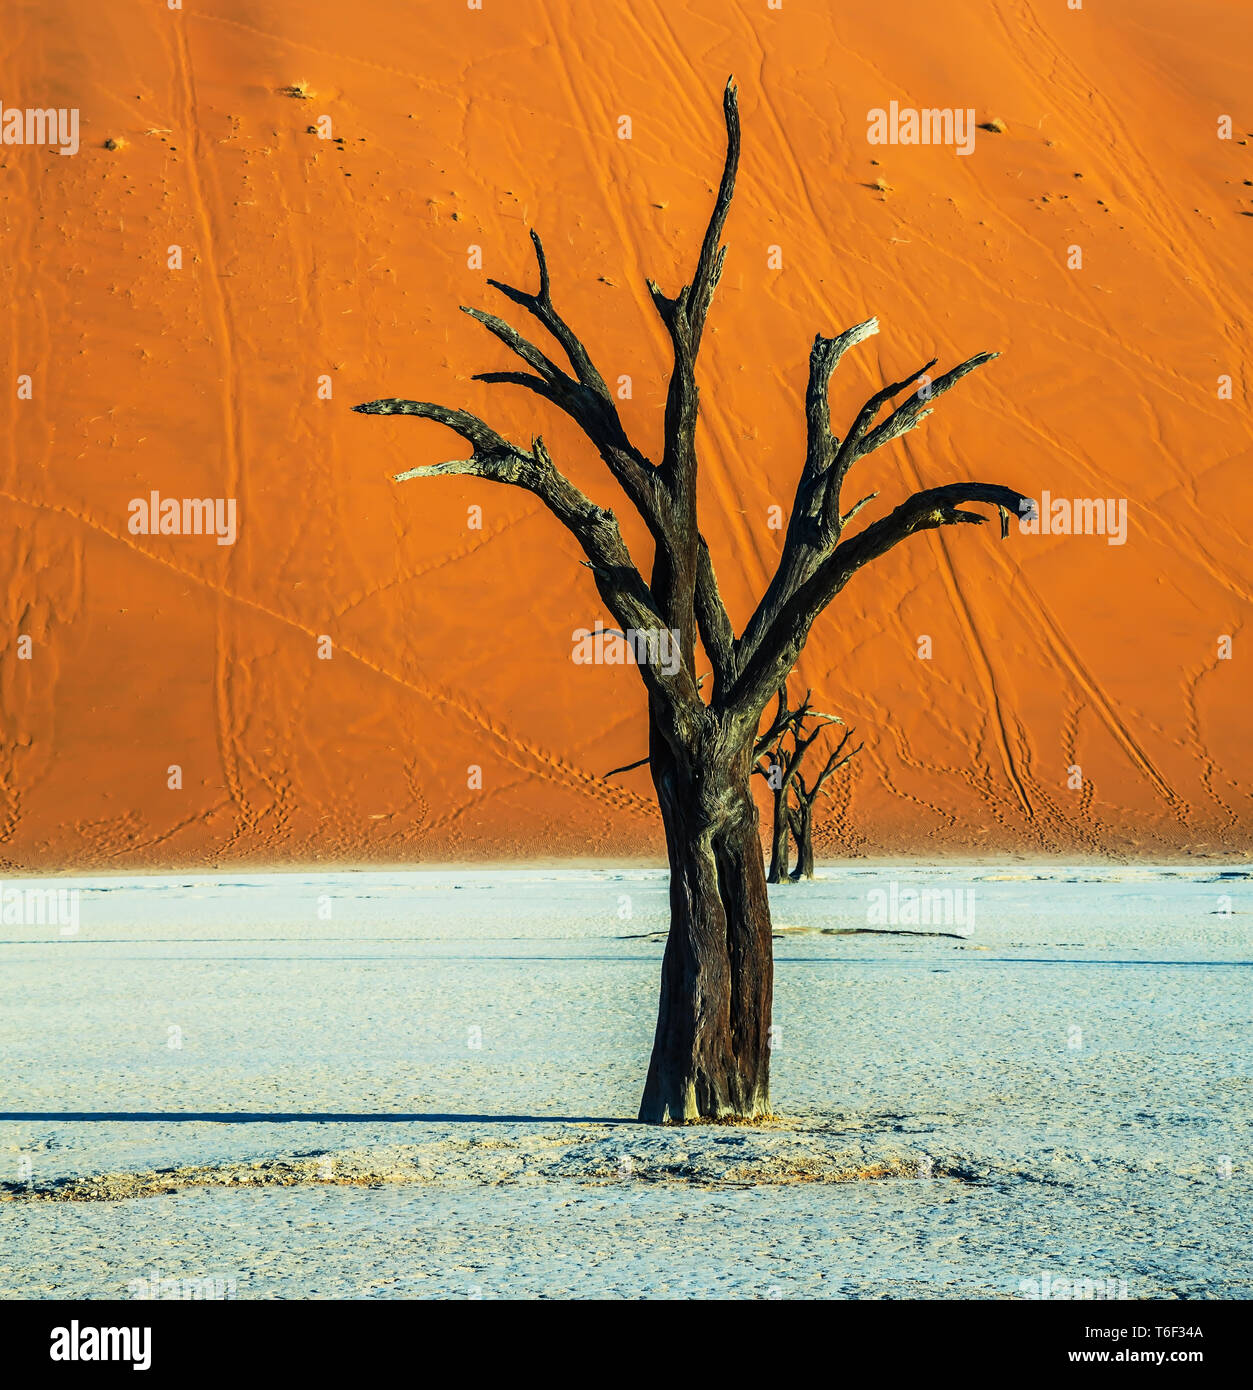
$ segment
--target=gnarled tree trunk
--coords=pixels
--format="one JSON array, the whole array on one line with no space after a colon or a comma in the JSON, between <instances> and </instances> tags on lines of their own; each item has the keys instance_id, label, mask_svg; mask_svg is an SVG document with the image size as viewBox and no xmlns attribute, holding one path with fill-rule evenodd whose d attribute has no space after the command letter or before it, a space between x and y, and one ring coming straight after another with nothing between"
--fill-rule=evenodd
<instances>
[{"instance_id":1,"label":"gnarled tree trunk","mask_svg":"<svg viewBox=\"0 0 1253 1390\"><path fill-rule=\"evenodd\" d=\"M803 795L791 809L792 821L792 831L798 847L798 858L796 866L791 875L792 882L804 878L813 880L814 875L814 860L812 830L812 803Z\"/></svg>"},{"instance_id":2,"label":"gnarled tree trunk","mask_svg":"<svg viewBox=\"0 0 1253 1390\"><path fill-rule=\"evenodd\" d=\"M772 788L773 807L772 812L771 853L767 882L772 883L787 882L790 861L789 840L788 789L785 781L779 787Z\"/></svg>"},{"instance_id":3,"label":"gnarled tree trunk","mask_svg":"<svg viewBox=\"0 0 1253 1390\"><path fill-rule=\"evenodd\" d=\"M769 1035L772 1001L772 937L757 810L750 788L751 746L728 754L723 749L698 747L691 758L678 761L654 728L650 762L665 829L669 863L671 921L663 961L658 1021L639 1117L650 1124L769 1114Z\"/></svg>"}]
</instances>

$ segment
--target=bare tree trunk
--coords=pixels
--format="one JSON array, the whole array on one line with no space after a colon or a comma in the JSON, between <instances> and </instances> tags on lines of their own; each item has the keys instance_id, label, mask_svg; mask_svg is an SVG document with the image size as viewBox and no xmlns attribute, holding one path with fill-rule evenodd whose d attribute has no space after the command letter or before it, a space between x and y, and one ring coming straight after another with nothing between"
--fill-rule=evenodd
<instances>
[{"instance_id":1,"label":"bare tree trunk","mask_svg":"<svg viewBox=\"0 0 1253 1390\"><path fill-rule=\"evenodd\" d=\"M654 728L651 765L665 828L670 869L671 922L663 960L658 1022L639 1118L647 1124L727 1117L750 1118L769 1114L769 1034L772 1000L772 937L756 806L750 791L750 749L731 755L708 749L681 766Z\"/></svg>"},{"instance_id":2,"label":"bare tree trunk","mask_svg":"<svg viewBox=\"0 0 1253 1390\"><path fill-rule=\"evenodd\" d=\"M791 881L796 882L803 878L812 880L814 876L814 863L812 821L812 803L802 795L791 809L793 814L792 829L798 845L798 862L791 876Z\"/></svg>"},{"instance_id":3,"label":"bare tree trunk","mask_svg":"<svg viewBox=\"0 0 1253 1390\"><path fill-rule=\"evenodd\" d=\"M767 879L769 883L775 884L787 881L790 860L789 840L788 791L786 784L773 790L773 811L770 865Z\"/></svg>"}]
</instances>

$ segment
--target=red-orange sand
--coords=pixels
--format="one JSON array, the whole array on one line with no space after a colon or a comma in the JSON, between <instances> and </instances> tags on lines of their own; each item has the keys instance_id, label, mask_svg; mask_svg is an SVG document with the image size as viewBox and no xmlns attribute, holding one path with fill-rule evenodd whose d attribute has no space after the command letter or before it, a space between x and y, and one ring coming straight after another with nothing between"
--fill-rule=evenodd
<instances>
[{"instance_id":1,"label":"red-orange sand","mask_svg":"<svg viewBox=\"0 0 1253 1390\"><path fill-rule=\"evenodd\" d=\"M541 430L559 464L624 518L627 506L572 428L525 391L469 380L515 364L458 304L526 317L484 284L486 275L533 287L529 226L545 236L558 302L610 379L632 378L623 418L646 451L657 450L667 359L644 277L673 292L690 272L723 157L720 94L729 72L739 81L745 152L701 368L704 521L733 619L741 627L779 552L768 508L790 503L803 447L803 393L809 344L875 313L883 332L847 356L832 385L837 432L868 393L938 354L942 368L984 348L1004 355L950 393L922 428L858 468L849 496L881 490L868 518L918 486L971 477L1063 498L1127 498L1127 543L962 527L914 539L856 579L816 628L794 686L854 722L867 747L826 807L820 854L1123 853L1162 858L1249 849L1250 344L1253 9L1218 0L959 0L834 6L827 0L604 0L405 0L191 0L174 12L158 0L66 0L6 14L0 83L4 106L80 108L80 152L0 145L3 587L0 855L6 870L659 854L661 835L645 770L605 785L599 774L644 753L643 693L633 670L571 663L571 632L604 616L574 544L529 495L464 478L392 484L391 473L467 451L436 424L353 415L351 404L395 394L474 409L524 443ZM951 147L867 144L867 112L893 101L1003 121L964 158ZM130 533L127 504L151 493L238 500L238 540ZM308 132L325 115L342 145Z\"/></svg>"}]
</instances>

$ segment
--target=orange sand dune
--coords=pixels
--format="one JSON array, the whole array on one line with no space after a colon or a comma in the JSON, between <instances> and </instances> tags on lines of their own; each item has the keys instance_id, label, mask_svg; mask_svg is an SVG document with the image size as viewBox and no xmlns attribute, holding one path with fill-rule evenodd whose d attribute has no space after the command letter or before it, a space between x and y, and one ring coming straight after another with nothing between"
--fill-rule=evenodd
<instances>
[{"instance_id":1,"label":"orange sand dune","mask_svg":"<svg viewBox=\"0 0 1253 1390\"><path fill-rule=\"evenodd\" d=\"M1253 197L1247 69L1253 10L1221 0L962 1L833 7L824 0L574 2L187 0L185 6L67 0L7 15L0 94L5 106L80 109L82 148L0 147L6 327L0 432L7 607L0 678L3 865L11 869L658 853L661 835L646 772L599 777L644 752L643 692L630 669L573 664L570 633L604 616L574 544L528 495L462 478L393 485L391 473L465 452L461 441L428 422L354 416L352 403L395 394L473 408L522 442L541 429L556 459L600 501L627 507L576 433L526 392L469 379L513 364L459 303L522 317L484 278L534 285L528 227L545 236L558 301L611 381L631 377L623 418L644 449L657 450L667 359L644 277L673 291L690 271L722 160L720 92L729 72L739 80L746 141L724 280L709 323L701 371L704 522L734 621L743 625L780 549L769 508L790 502L803 448L803 389L810 341L877 314L883 332L847 357L832 386L837 431L870 391L937 355L943 367L984 348L1004 355L945 398L928 424L863 465L849 487L891 506L913 488L971 476L1061 498L1127 498L1127 541L964 528L917 538L856 579L815 630L796 682L854 723L868 746L829 802L820 852L1123 852L1153 857L1249 849L1249 251ZM869 145L867 112L895 102L1003 121L965 156L949 145ZM130 532L130 500L159 496L236 499L238 539Z\"/></svg>"}]
</instances>

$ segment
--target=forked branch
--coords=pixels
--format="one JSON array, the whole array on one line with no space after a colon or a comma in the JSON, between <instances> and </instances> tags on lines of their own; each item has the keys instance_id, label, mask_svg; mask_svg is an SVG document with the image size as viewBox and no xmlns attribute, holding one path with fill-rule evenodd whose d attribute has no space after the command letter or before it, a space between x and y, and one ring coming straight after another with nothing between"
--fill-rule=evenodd
<instances>
[{"instance_id":1,"label":"forked branch","mask_svg":"<svg viewBox=\"0 0 1253 1390\"><path fill-rule=\"evenodd\" d=\"M655 537L662 539L664 530L655 489L655 466L629 441L612 395L584 345L553 305L548 265L540 236L531 230L540 280L539 292L531 293L490 278L488 283L532 315L560 344L574 373L573 377L510 325L491 313L462 305L462 310L481 324L528 365L534 372L488 372L475 375L477 380L524 386L557 406L573 419L593 445Z\"/></svg>"},{"instance_id":2,"label":"forked branch","mask_svg":"<svg viewBox=\"0 0 1253 1390\"><path fill-rule=\"evenodd\" d=\"M386 398L352 407L358 413L381 415L402 414L433 420L454 431L473 446L471 457L415 467L394 476L396 481L437 476L469 475L524 489L536 496L579 542L601 597L617 621L625 628L647 631L663 625L647 584L633 562L613 512L597 506L555 466L541 438L537 437L528 451L513 444L471 413L426 402ZM657 663L642 663L639 668L647 686L662 693L694 699L698 692L682 664L676 676L668 676Z\"/></svg>"},{"instance_id":3,"label":"forked branch","mask_svg":"<svg viewBox=\"0 0 1253 1390\"><path fill-rule=\"evenodd\" d=\"M983 514L962 509L964 504L981 503L999 508L1003 536L1006 532L1008 512L1017 512L1029 500L1015 490L1001 485L966 482L950 484L916 493L888 514L847 539L842 540L762 623L759 636L726 700L730 709L742 713L746 723L763 705L794 665L815 620L858 570L917 532L957 524L982 524Z\"/></svg>"}]
</instances>

